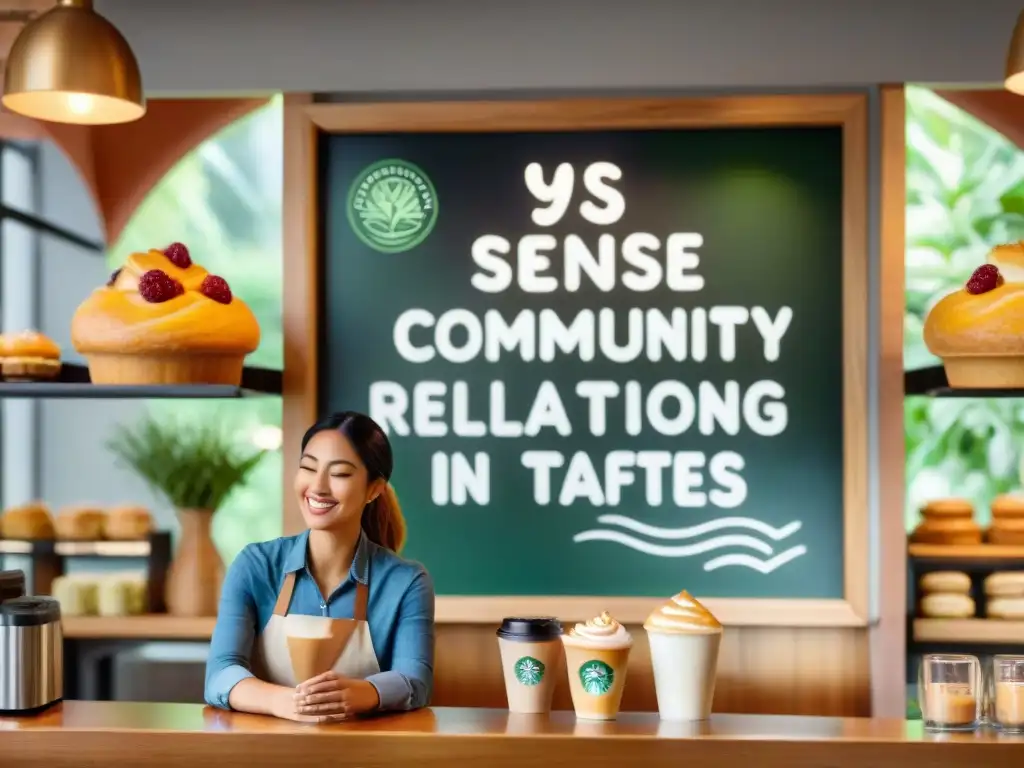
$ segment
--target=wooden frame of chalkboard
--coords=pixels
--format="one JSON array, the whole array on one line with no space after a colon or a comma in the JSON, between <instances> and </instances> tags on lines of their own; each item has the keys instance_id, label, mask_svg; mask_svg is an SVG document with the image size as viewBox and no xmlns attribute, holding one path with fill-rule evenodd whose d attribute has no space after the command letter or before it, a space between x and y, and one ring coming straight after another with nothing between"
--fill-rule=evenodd
<instances>
[{"instance_id":1,"label":"wooden frame of chalkboard","mask_svg":"<svg viewBox=\"0 0 1024 768\"><path fill-rule=\"evenodd\" d=\"M856 627L868 624L869 583L868 420L867 96L863 94L825 94L817 95L771 95L665 99L569 99L530 101L314 104L310 95L288 95L285 115L284 454L297 455L300 436L318 414L321 363L318 358L323 319L319 285L324 231L317 152L321 137L333 134L375 134L540 132L833 126L842 131L842 459L843 555L841 599L709 598L703 601L727 626ZM436 621L458 623L493 623L503 617L522 613L555 615L565 620L583 619L607 609L625 623L640 622L663 597L549 596L462 596L439 594ZM285 510L285 532L302 529L300 512L290 503ZM286 461L285 487L291 487L293 467Z\"/></svg>"}]
</instances>

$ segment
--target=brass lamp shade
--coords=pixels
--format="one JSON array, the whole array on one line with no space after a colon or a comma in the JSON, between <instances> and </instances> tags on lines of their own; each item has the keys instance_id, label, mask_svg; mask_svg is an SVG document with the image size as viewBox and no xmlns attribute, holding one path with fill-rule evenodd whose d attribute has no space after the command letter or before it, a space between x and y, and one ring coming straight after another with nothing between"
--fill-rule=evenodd
<instances>
[{"instance_id":1,"label":"brass lamp shade","mask_svg":"<svg viewBox=\"0 0 1024 768\"><path fill-rule=\"evenodd\" d=\"M134 55L126 40L112 24L93 10L91 0L62 0L58 5L27 24L16 39L6 60L2 104L9 110L31 118L52 122L91 125L126 123L142 118L146 110L140 72Z\"/></svg>"},{"instance_id":2,"label":"brass lamp shade","mask_svg":"<svg viewBox=\"0 0 1024 768\"><path fill-rule=\"evenodd\" d=\"M1024 95L1024 11L1018 18L1011 41L1007 60L1005 85L1006 89L1014 93Z\"/></svg>"}]
</instances>

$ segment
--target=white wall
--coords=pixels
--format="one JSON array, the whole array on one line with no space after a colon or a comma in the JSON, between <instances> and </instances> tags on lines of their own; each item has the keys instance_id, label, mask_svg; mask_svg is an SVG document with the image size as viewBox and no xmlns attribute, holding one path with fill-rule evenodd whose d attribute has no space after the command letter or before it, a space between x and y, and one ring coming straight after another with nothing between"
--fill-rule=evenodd
<instances>
[{"instance_id":1,"label":"white wall","mask_svg":"<svg viewBox=\"0 0 1024 768\"><path fill-rule=\"evenodd\" d=\"M826 86L892 82L999 82L1006 49L1021 3L1017 0L601 0L208 0L198 3L169 0L97 0L96 7L120 27L139 57L146 88L155 93L272 91L375 92L482 90L634 90L751 87Z\"/></svg>"}]
</instances>

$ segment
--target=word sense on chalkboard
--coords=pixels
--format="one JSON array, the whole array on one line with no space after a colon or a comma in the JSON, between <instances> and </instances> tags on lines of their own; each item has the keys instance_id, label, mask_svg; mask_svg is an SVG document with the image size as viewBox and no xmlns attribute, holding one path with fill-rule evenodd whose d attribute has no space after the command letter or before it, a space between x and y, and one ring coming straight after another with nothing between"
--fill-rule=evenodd
<instances>
[{"instance_id":1,"label":"word sense on chalkboard","mask_svg":"<svg viewBox=\"0 0 1024 768\"><path fill-rule=\"evenodd\" d=\"M440 595L667 595L685 588L706 597L843 597L843 139L841 127L793 127L454 134L335 135L323 137L324 219L322 407L365 410L388 431L396 453L396 487L410 526L406 555L427 565Z\"/></svg>"}]
</instances>

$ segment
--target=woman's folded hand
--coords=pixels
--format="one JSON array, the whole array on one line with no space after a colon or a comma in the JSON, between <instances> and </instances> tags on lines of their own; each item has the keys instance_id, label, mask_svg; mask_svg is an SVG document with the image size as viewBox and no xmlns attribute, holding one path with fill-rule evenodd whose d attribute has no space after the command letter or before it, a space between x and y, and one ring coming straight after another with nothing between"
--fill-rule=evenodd
<instances>
[{"instance_id":1,"label":"woman's folded hand","mask_svg":"<svg viewBox=\"0 0 1024 768\"><path fill-rule=\"evenodd\" d=\"M372 684L364 680L356 680L342 677L332 672L327 672L301 683L296 687L293 697L293 704L296 714L303 719L314 719L320 722L328 722L342 720L377 709L380 703L378 692Z\"/></svg>"}]
</instances>

